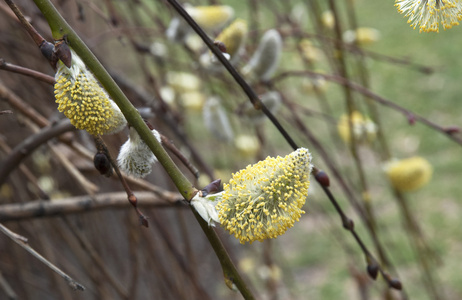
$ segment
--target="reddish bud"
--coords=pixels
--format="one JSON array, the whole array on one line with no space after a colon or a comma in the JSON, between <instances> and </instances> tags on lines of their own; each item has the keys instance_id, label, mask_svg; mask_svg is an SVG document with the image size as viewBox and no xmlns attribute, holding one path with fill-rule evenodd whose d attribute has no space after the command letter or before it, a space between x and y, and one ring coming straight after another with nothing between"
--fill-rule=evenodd
<instances>
[{"instance_id":1,"label":"reddish bud","mask_svg":"<svg viewBox=\"0 0 462 300\"><path fill-rule=\"evenodd\" d=\"M151 131L154 130L154 126L148 121L145 119L143 119L146 124Z\"/></svg>"},{"instance_id":2,"label":"reddish bud","mask_svg":"<svg viewBox=\"0 0 462 300\"><path fill-rule=\"evenodd\" d=\"M218 41L214 41L215 47L216 45L218 49L223 53L227 53L227 50L225 44L223 42L216 40Z\"/></svg>"},{"instance_id":3,"label":"reddish bud","mask_svg":"<svg viewBox=\"0 0 462 300\"><path fill-rule=\"evenodd\" d=\"M129 203L130 201L130 204L136 208L137 206L137 200L136 196L132 194L132 196L131 194L128 198Z\"/></svg>"},{"instance_id":4,"label":"reddish bud","mask_svg":"<svg viewBox=\"0 0 462 300\"><path fill-rule=\"evenodd\" d=\"M329 187L330 185L330 180L328 175L323 171L319 171L315 176L315 179L324 187Z\"/></svg>"},{"instance_id":5,"label":"reddish bud","mask_svg":"<svg viewBox=\"0 0 462 300\"><path fill-rule=\"evenodd\" d=\"M450 135L455 134L460 132L460 128L456 126L449 126L451 127L447 127L444 129L445 133L449 134Z\"/></svg>"},{"instance_id":6,"label":"reddish bud","mask_svg":"<svg viewBox=\"0 0 462 300\"><path fill-rule=\"evenodd\" d=\"M414 125L416 121L415 118L415 117L412 113L408 113L407 116L408 121L410 125Z\"/></svg>"}]
</instances>

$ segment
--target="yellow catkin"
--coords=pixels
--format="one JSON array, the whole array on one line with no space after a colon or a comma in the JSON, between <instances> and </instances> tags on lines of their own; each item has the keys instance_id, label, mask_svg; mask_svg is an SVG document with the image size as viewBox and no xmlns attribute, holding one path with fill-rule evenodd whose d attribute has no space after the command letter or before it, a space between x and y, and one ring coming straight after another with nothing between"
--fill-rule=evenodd
<instances>
[{"instance_id":1,"label":"yellow catkin","mask_svg":"<svg viewBox=\"0 0 462 300\"><path fill-rule=\"evenodd\" d=\"M407 159L399 160L388 163L385 167L385 171L393 187L399 191L405 192L415 190L425 185L430 181L432 174L432 167L430 163L422 157L416 156Z\"/></svg>"},{"instance_id":2,"label":"yellow catkin","mask_svg":"<svg viewBox=\"0 0 462 300\"><path fill-rule=\"evenodd\" d=\"M270 238L275 238L282 234L296 222L304 212L301 208L304 204L308 194L309 180L311 169L311 156L308 150L303 147L284 157L269 157L234 174L229 182L225 184L222 199L216 206L222 226L243 243L247 242L260 241Z\"/></svg>"},{"instance_id":3,"label":"yellow catkin","mask_svg":"<svg viewBox=\"0 0 462 300\"><path fill-rule=\"evenodd\" d=\"M211 30L219 28L226 24L234 15L234 10L232 7L225 5L213 5L209 6L196 6L194 7L190 6L186 7L187 11L196 22L201 27L206 30Z\"/></svg>"},{"instance_id":4,"label":"yellow catkin","mask_svg":"<svg viewBox=\"0 0 462 300\"><path fill-rule=\"evenodd\" d=\"M345 114L341 116L338 122L337 127L338 132L340 137L344 142L349 143L351 142L350 127L350 119L351 123L352 129L356 142L371 142L375 139L376 135L377 128L375 124L369 118L365 117L358 111L354 111L350 116L350 118Z\"/></svg>"},{"instance_id":5,"label":"yellow catkin","mask_svg":"<svg viewBox=\"0 0 462 300\"><path fill-rule=\"evenodd\" d=\"M67 68L61 61L56 74L55 93L56 104L58 103L58 110L66 116L76 128L85 130L94 135L115 133L123 129L127 122L119 109L104 90L98 83L92 74L88 71L83 63L77 55L72 50L72 68Z\"/></svg>"},{"instance_id":6,"label":"yellow catkin","mask_svg":"<svg viewBox=\"0 0 462 300\"><path fill-rule=\"evenodd\" d=\"M404 14L406 18L409 17L408 22L414 29L419 28L420 32L439 32L439 24L441 23L443 29L448 29L453 27L451 26L459 25L459 22L462 18L462 2L459 0L396 0L395 5L400 13Z\"/></svg>"},{"instance_id":7,"label":"yellow catkin","mask_svg":"<svg viewBox=\"0 0 462 300\"><path fill-rule=\"evenodd\" d=\"M241 19L237 19L230 25L222 31L216 39L224 44L226 48L228 54L233 58L237 54L244 44L247 36L248 29L247 22Z\"/></svg>"}]
</instances>

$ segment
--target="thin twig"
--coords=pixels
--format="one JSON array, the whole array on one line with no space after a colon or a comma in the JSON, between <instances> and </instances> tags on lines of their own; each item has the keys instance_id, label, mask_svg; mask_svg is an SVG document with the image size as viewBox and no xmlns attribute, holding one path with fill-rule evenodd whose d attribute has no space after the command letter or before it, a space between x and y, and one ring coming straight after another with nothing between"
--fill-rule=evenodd
<instances>
[{"instance_id":1,"label":"thin twig","mask_svg":"<svg viewBox=\"0 0 462 300\"><path fill-rule=\"evenodd\" d=\"M18 297L11 286L6 280L3 275L1 271L0 274L0 286L8 297L8 300L14 300L18 299Z\"/></svg>"},{"instance_id":2,"label":"thin twig","mask_svg":"<svg viewBox=\"0 0 462 300\"><path fill-rule=\"evenodd\" d=\"M62 217L65 223L72 232L79 242L80 244L85 250L93 262L103 274L109 283L119 295L123 299L130 299L128 292L115 276L103 262L103 260L101 256L98 252L85 234L80 229L67 219L67 217Z\"/></svg>"},{"instance_id":3,"label":"thin twig","mask_svg":"<svg viewBox=\"0 0 462 300\"><path fill-rule=\"evenodd\" d=\"M45 40L37 31L27 20L17 6L10 0L4 0L17 17L19 21L23 26L24 28L28 33L34 41L37 46L40 47L45 41Z\"/></svg>"},{"instance_id":4,"label":"thin twig","mask_svg":"<svg viewBox=\"0 0 462 300\"><path fill-rule=\"evenodd\" d=\"M272 79L273 83L279 82L290 77L321 77L329 81L348 86L354 90L385 106L389 107L403 114L407 118L411 125L415 122L419 122L445 135L458 144L462 145L462 139L457 134L459 130L457 128L449 126L445 127L439 125L431 121L426 118L414 113L395 103L385 98L378 95L364 87L345 78L335 75L330 75L304 70L302 71L289 71L281 73Z\"/></svg>"},{"instance_id":5,"label":"thin twig","mask_svg":"<svg viewBox=\"0 0 462 300\"><path fill-rule=\"evenodd\" d=\"M176 0L167 0L174 8L200 37L207 46L223 65L238 84L246 94L251 102L257 110L261 110L270 120L294 150L298 148L297 144L295 142L275 117L261 101L255 92L244 79L224 56L223 54L214 43L201 28L184 9Z\"/></svg>"},{"instance_id":6,"label":"thin twig","mask_svg":"<svg viewBox=\"0 0 462 300\"><path fill-rule=\"evenodd\" d=\"M37 252L31 247L29 245L26 238L13 232L7 228L2 224L0 224L0 231L1 231L10 238L16 243L36 258L45 264L45 265L65 279L65 280L72 289L77 290L81 290L81 291L85 290L85 287L76 281L49 261Z\"/></svg>"},{"instance_id":7,"label":"thin twig","mask_svg":"<svg viewBox=\"0 0 462 300\"><path fill-rule=\"evenodd\" d=\"M141 225L146 226L144 227L149 227L148 218L139 210L138 205L137 198L133 192L119 169L118 165L109 152L109 151L103 140L100 136L94 137L98 151L102 151L106 156L110 162L116 173L127 195L129 203L133 206L135 210L138 215Z\"/></svg>"},{"instance_id":8,"label":"thin twig","mask_svg":"<svg viewBox=\"0 0 462 300\"><path fill-rule=\"evenodd\" d=\"M78 214L107 209L122 209L127 208L129 204L127 201L126 194L122 192L114 192L112 193L104 193L91 196L87 195L58 199L53 199L53 201L34 200L34 201L22 203L12 203L0 205L0 221L24 220L25 219L52 217L71 214ZM140 204L144 207L154 207L158 208L175 207L188 207L183 204L182 197L178 194L173 198L161 198L156 193L150 192L140 192L137 192L137 198Z\"/></svg>"},{"instance_id":9,"label":"thin twig","mask_svg":"<svg viewBox=\"0 0 462 300\"><path fill-rule=\"evenodd\" d=\"M56 82L55 81L54 77L31 69L13 64L7 62L2 58L0 58L0 69L3 70L27 76L38 80L52 85Z\"/></svg>"},{"instance_id":10,"label":"thin twig","mask_svg":"<svg viewBox=\"0 0 462 300\"><path fill-rule=\"evenodd\" d=\"M23 159L31 153L37 148L41 145L45 143L49 140L62 134L69 131L75 130L75 127L70 123L68 119L63 119L54 126L45 128L36 134L32 135L27 138L22 142L15 147L12 151L0 164L0 185L2 185L7 178L11 171L18 166Z\"/></svg>"},{"instance_id":11,"label":"thin twig","mask_svg":"<svg viewBox=\"0 0 462 300\"><path fill-rule=\"evenodd\" d=\"M68 157L63 153L61 151L56 145L50 143L48 144L52 157L56 158L73 179L75 183L79 186L89 195L94 195L99 189L99 187L93 183L88 179L77 169L75 165L71 163Z\"/></svg>"}]
</instances>

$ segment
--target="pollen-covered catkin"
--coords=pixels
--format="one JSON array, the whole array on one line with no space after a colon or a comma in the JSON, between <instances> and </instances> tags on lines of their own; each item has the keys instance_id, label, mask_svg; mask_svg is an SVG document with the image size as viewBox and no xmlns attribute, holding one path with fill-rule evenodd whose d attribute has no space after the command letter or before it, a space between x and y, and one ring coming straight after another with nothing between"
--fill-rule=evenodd
<instances>
[{"instance_id":1,"label":"pollen-covered catkin","mask_svg":"<svg viewBox=\"0 0 462 300\"><path fill-rule=\"evenodd\" d=\"M55 77L56 82L54 87L56 101L59 105L58 110L66 116L76 128L85 130L93 135L112 134L121 131L127 124L125 118L120 110L117 106L109 97L107 93L99 84L95 78L75 52L71 50L72 60L70 69L66 66L60 60Z\"/></svg>"},{"instance_id":2,"label":"pollen-covered catkin","mask_svg":"<svg viewBox=\"0 0 462 300\"><path fill-rule=\"evenodd\" d=\"M311 155L307 148L300 148L285 157L269 157L234 174L228 184L224 184L222 199L216 206L222 226L243 243L263 240L281 235L297 221L304 212L301 208L304 204L308 195L309 179L311 168Z\"/></svg>"},{"instance_id":3,"label":"pollen-covered catkin","mask_svg":"<svg viewBox=\"0 0 462 300\"><path fill-rule=\"evenodd\" d=\"M394 5L398 8L398 12L403 14L407 17L409 17L408 22L414 29L418 28L420 32L439 32L439 22L445 30L451 28L456 25L459 25L459 22L462 18L462 1L458 0L396 0Z\"/></svg>"}]
</instances>

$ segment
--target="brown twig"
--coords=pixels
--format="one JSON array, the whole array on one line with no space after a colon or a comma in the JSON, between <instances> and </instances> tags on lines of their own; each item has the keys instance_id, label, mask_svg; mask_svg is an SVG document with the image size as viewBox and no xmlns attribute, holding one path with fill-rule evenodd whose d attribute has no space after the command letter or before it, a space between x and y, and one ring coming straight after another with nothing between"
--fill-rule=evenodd
<instances>
[{"instance_id":1,"label":"brown twig","mask_svg":"<svg viewBox=\"0 0 462 300\"><path fill-rule=\"evenodd\" d=\"M33 187L36 191L37 196L41 199L45 200L49 200L49 197L45 191L41 188L37 182L37 178L35 176L27 166L23 164L19 164L19 169L23 174L28 181L33 185ZM1 136L0 138L0 149L5 153L8 155L11 151L12 150L4 140Z\"/></svg>"},{"instance_id":2,"label":"brown twig","mask_svg":"<svg viewBox=\"0 0 462 300\"><path fill-rule=\"evenodd\" d=\"M51 201L36 200L24 203L13 203L0 205L0 221L7 221L51 217L72 214L79 214L88 212L114 208L123 209L128 205L125 193L117 192L98 194L92 196L86 195L60 199L54 199ZM150 192L137 192L137 198L140 204L146 207L164 208L173 206L178 207L187 207L182 205L182 198L178 195L172 198L161 198L156 193Z\"/></svg>"},{"instance_id":3,"label":"brown twig","mask_svg":"<svg viewBox=\"0 0 462 300\"><path fill-rule=\"evenodd\" d=\"M195 177L197 179L199 178L200 174L198 170L176 147L168 138L161 134L161 138L162 144L176 156L190 171Z\"/></svg>"},{"instance_id":4,"label":"brown twig","mask_svg":"<svg viewBox=\"0 0 462 300\"><path fill-rule=\"evenodd\" d=\"M20 66L6 62L3 58L0 58L0 69L30 77L49 84L54 86L55 81L55 77L24 67Z\"/></svg>"},{"instance_id":5,"label":"brown twig","mask_svg":"<svg viewBox=\"0 0 462 300\"><path fill-rule=\"evenodd\" d=\"M23 27L31 37L34 41L37 46L40 47L45 41L45 40L36 30L24 16L17 6L10 0L4 0L17 17L19 21L23 26Z\"/></svg>"},{"instance_id":6,"label":"brown twig","mask_svg":"<svg viewBox=\"0 0 462 300\"><path fill-rule=\"evenodd\" d=\"M4 277L1 271L0 273L0 286L5 293L8 298L8 300L17 300L18 298L17 294L15 292L11 286L8 282Z\"/></svg>"},{"instance_id":7,"label":"brown twig","mask_svg":"<svg viewBox=\"0 0 462 300\"><path fill-rule=\"evenodd\" d=\"M24 237L13 232L7 228L2 224L0 224L0 231L2 232L10 238L16 243L32 255L43 263L52 270L61 276L67 282L69 286L75 290L81 290L81 291L85 290L85 287L76 281L49 261L37 252L31 247L29 246L27 238Z\"/></svg>"},{"instance_id":8,"label":"brown twig","mask_svg":"<svg viewBox=\"0 0 462 300\"><path fill-rule=\"evenodd\" d=\"M457 134L459 130L450 126L446 127L441 126L425 118L406 109L398 104L376 94L364 87L345 78L335 75L328 75L310 71L305 70L301 71L289 71L281 73L272 79L273 84L293 76L298 77L321 77L329 81L338 83L339 84L347 86L356 91L385 106L387 106L403 114L412 125L415 122L419 122L445 135L458 144L462 145L462 139Z\"/></svg>"},{"instance_id":9,"label":"brown twig","mask_svg":"<svg viewBox=\"0 0 462 300\"><path fill-rule=\"evenodd\" d=\"M146 226L144 227L149 227L148 218L139 210L138 205L137 198L129 186L127 182L119 169L116 161L111 156L107 147L101 137L99 136L94 138L96 146L96 148L104 153L110 162L116 173L127 195L129 203L134 207L136 212L138 215L141 225Z\"/></svg>"},{"instance_id":10,"label":"brown twig","mask_svg":"<svg viewBox=\"0 0 462 300\"><path fill-rule=\"evenodd\" d=\"M41 145L45 143L49 140L62 134L69 131L75 130L75 127L70 123L68 119L63 119L53 126L45 128L36 134L31 135L22 142L16 146L13 150L0 164L0 186L4 183L11 171L18 166L23 159L31 153L37 148Z\"/></svg>"},{"instance_id":11,"label":"brown twig","mask_svg":"<svg viewBox=\"0 0 462 300\"><path fill-rule=\"evenodd\" d=\"M13 108L18 110L18 111L40 127L44 127L49 125L49 121L41 115L36 111L28 104L19 97L0 81L0 98L6 100Z\"/></svg>"},{"instance_id":12,"label":"brown twig","mask_svg":"<svg viewBox=\"0 0 462 300\"><path fill-rule=\"evenodd\" d=\"M103 259L84 233L76 226L65 217L62 217L64 221L73 234L78 240L81 246L85 249L87 253L90 257L92 261L104 275L108 282L114 289L119 295L123 299L130 299L128 292L121 283L117 279L114 275L103 262Z\"/></svg>"}]
</instances>

